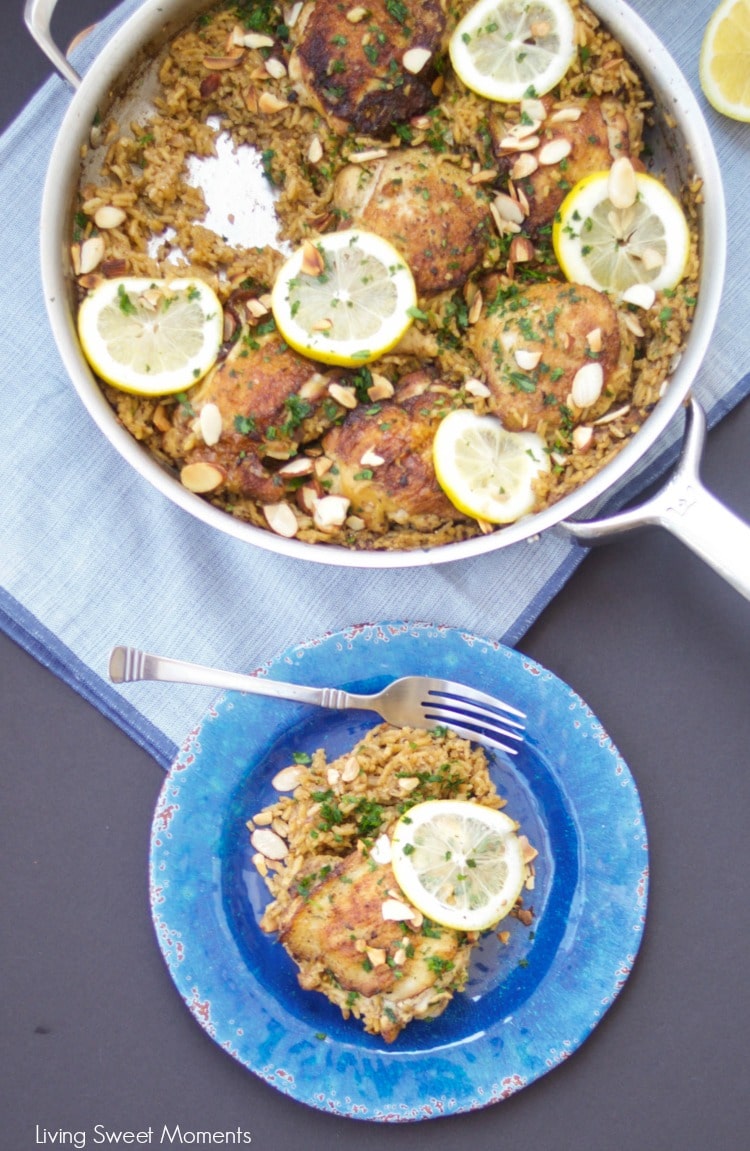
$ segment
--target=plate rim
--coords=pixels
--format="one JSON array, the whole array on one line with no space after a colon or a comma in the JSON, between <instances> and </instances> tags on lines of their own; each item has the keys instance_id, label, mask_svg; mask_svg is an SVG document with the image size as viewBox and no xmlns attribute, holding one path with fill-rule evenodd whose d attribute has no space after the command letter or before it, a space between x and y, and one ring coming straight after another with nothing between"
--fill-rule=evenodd
<instances>
[{"instance_id":1,"label":"plate rim","mask_svg":"<svg viewBox=\"0 0 750 1151\"><path fill-rule=\"evenodd\" d=\"M290 646L255 670L262 677L293 679L304 673L323 647L358 653L361 642L391 645L388 656L398 659L405 641L448 640L441 650L481 655L493 671L497 660L507 659L517 675L528 673L532 697L542 683L557 707L565 699L577 723L587 725L585 733L597 742L602 757L611 756L612 773L628 802L633 822L633 863L641 851L637 882L631 893L629 947L622 946L622 959L612 972L610 993L599 998L587 1019L579 1020L576 1034L550 1046L542 1066L538 1056L526 1068L487 1082L471 1083L469 1095L465 1088L413 1103L385 1104L354 1088L348 1079L341 1093L335 1086L326 1095L319 1082L306 1086L297 1069L271 1066L254 1047L248 1053L245 1042L202 995L199 985L183 965L185 953L184 924L174 912L179 901L165 896L164 842L170 840L176 793L201 775L200 738L206 724L225 721L233 709L231 691L218 695L185 737L165 777L154 812L149 843L149 883L151 914L161 953L183 1002L210 1037L251 1072L298 1102L336 1115L382 1122L404 1122L477 1110L508 1097L562 1063L588 1038L623 989L637 957L644 933L648 900L649 850L641 798L632 773L594 712L570 686L539 662L503 644L451 626L407 621L355 624ZM387 1059L410 1069L435 1051L400 1052L389 1048ZM241 776L253 773L250 761L241 769L236 766L222 787L225 801L237 787ZM251 999L255 1008L265 1011L273 997L259 987L254 976ZM335 1045L350 1054L358 1051L357 1039L364 1040L360 1024L352 1020L352 1043ZM450 1071L452 1058L464 1045L455 1043L453 1052L441 1049L439 1062ZM291 716L317 711L306 705L283 703ZM264 707L274 702L267 697L242 696L246 704ZM478 1055L484 1055L490 1028L471 1041L480 1044ZM369 1062L384 1058L377 1049L363 1048ZM207 958L200 939L190 943ZM352 683L351 673L335 687ZM283 1003L273 1005L289 1015ZM539 987L529 998L541 995Z\"/></svg>"}]
</instances>

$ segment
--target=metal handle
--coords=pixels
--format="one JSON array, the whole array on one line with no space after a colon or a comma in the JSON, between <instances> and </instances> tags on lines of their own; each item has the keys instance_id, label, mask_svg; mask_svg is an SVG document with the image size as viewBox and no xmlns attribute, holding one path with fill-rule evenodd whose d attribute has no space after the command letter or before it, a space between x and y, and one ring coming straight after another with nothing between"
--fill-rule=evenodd
<instances>
[{"instance_id":1,"label":"metal handle","mask_svg":"<svg viewBox=\"0 0 750 1151\"><path fill-rule=\"evenodd\" d=\"M623 533L646 526L659 526L665 528L693 551L746 598L750 599L750 527L708 491L698 477L706 429L705 412L695 399L691 398L686 421L685 439L678 467L665 486L650 499L640 506L600 520L584 522L566 521L562 526L580 543L586 545L604 543Z\"/></svg>"},{"instance_id":2,"label":"metal handle","mask_svg":"<svg viewBox=\"0 0 750 1151\"><path fill-rule=\"evenodd\" d=\"M81 76L70 64L65 55L53 40L51 30L51 19L58 0L26 0L24 11L24 20L31 35L63 78L76 90L81 84Z\"/></svg>"},{"instance_id":3,"label":"metal handle","mask_svg":"<svg viewBox=\"0 0 750 1151\"><path fill-rule=\"evenodd\" d=\"M355 707L369 707L368 697L354 695L335 688L321 688L264 679L257 676L222 670L181 660L160 656L131 647L117 646L111 650L109 661L109 679L115 683L153 681L189 684L271 697L338 710Z\"/></svg>"}]
</instances>

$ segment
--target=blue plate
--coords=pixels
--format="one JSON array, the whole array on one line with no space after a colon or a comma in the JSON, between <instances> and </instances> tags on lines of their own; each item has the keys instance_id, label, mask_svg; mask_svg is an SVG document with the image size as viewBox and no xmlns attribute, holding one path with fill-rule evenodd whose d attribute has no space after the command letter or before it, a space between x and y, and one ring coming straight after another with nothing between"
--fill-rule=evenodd
<instances>
[{"instance_id":1,"label":"blue plate","mask_svg":"<svg viewBox=\"0 0 750 1151\"><path fill-rule=\"evenodd\" d=\"M364 1032L356 1019L347 1020L320 994L299 989L295 966L279 943L257 926L268 894L252 863L246 820L276 796L269 781L298 752L325 747L331 759L352 746L378 719L369 712L336 712L230 692L218 699L187 738L166 779L153 820L150 862L151 906L158 939L173 980L191 1012L216 1043L275 1088L301 1102L330 1113L383 1122L419 1120L481 1108L511 1095L567 1059L596 1026L626 981L642 939L647 904L648 853L643 813L634 779L597 718L578 695L547 670L510 648L451 628L407 623L357 626L293 647L259 671L269 678L369 692L404 674L440 675L491 692L527 712L528 739L517 758L488 752L496 786L508 800L507 809L538 849L535 890L524 894L536 917L531 928L510 919L507 945L490 933L474 954L469 984L437 1021L411 1023L391 1046Z\"/></svg>"}]
</instances>

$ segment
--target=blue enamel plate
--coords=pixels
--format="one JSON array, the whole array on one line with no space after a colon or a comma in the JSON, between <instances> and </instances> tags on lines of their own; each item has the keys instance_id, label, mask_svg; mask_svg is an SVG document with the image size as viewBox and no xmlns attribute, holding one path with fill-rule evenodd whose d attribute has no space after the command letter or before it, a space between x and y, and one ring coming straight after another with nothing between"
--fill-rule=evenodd
<instances>
[{"instance_id":1,"label":"blue enamel plate","mask_svg":"<svg viewBox=\"0 0 750 1151\"><path fill-rule=\"evenodd\" d=\"M186 739L163 785L152 827L150 869L152 912L158 939L174 983L196 1019L217 1044L269 1084L302 1103L330 1113L381 1122L414 1121L479 1109L509 1096L566 1060L593 1030L624 985L641 942L647 906L648 852L644 819L635 781L600 722L577 694L547 670L512 649L451 628L405 623L356 626L291 648L259 671L266 678L370 692L407 673L443 676L494 694L527 713L527 740L516 758L488 751L496 787L508 800L507 809L537 849L535 886L523 899L535 914L531 928L510 918L506 943L490 932L474 952L469 984L434 1022L413 1021L390 1046L344 1017L323 995L299 988L295 966L279 942L258 927L269 894L253 865L246 820L276 797L270 780L299 753L325 747L330 760L350 748L379 720L373 713L332 711L230 692L220 697Z\"/></svg>"}]
</instances>

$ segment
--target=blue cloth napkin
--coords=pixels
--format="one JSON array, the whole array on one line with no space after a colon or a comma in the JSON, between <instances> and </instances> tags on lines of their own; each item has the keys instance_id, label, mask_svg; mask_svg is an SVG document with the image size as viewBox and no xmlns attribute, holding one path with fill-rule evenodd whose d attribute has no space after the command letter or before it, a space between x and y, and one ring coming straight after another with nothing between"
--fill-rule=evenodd
<instances>
[{"instance_id":1,"label":"blue cloth napkin","mask_svg":"<svg viewBox=\"0 0 750 1151\"><path fill-rule=\"evenodd\" d=\"M1 228L2 406L0 592L0 624L12 637L124 729L166 767L178 745L216 693L211 689L135 684L119 689L107 683L107 653L118 642L238 670L255 669L291 645L351 624L386 619L421 620L454 626L515 645L587 554L557 532L471 561L400 570L338 569L273 555L211 530L169 502L126 465L93 424L67 377L48 328L42 295L37 248L41 196L51 149L72 92L60 78L52 77L0 139L0 200L5 206ZM723 119L705 103L696 77L699 46L714 0L676 5L669 0L632 0L632 6L647 19L675 58L705 107L723 170L730 238L750 235L750 127ZM745 312L747 260L744 243L730 243L723 305L711 349L694 388L712 425L750 391L750 329ZM681 425L676 426L617 495L620 504L664 470L679 449ZM140 0L125 0L76 51L72 63L82 73Z\"/></svg>"}]
</instances>

